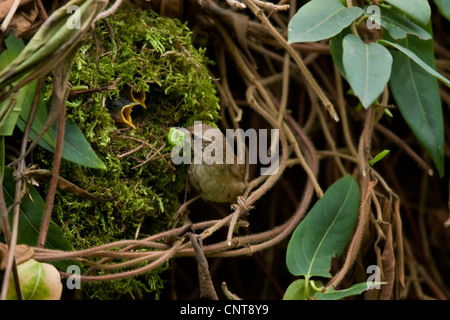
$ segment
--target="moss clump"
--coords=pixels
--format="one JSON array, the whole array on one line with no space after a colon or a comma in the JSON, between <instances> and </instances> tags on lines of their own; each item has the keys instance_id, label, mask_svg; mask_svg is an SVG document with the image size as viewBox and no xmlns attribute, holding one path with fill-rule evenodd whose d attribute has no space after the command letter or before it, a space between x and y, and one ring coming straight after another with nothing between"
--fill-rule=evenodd
<instances>
[{"instance_id":1,"label":"moss clump","mask_svg":"<svg viewBox=\"0 0 450 320\"><path fill-rule=\"evenodd\" d=\"M189 28L177 20L161 17L151 11L144 11L126 5L105 23L101 21L97 23L95 30L81 48L74 62L70 80L72 86L86 86L91 89L103 87L115 83L115 89L88 93L68 99L77 107L69 107L68 115L80 128L96 153L106 166L106 170L91 169L64 161L60 174L85 190L101 198L114 199L106 202L96 202L85 200L65 192L59 192L55 202L55 218L76 249L87 248L123 239L133 239L139 228L139 236L157 233L170 227L172 214L178 206L178 195L184 188L184 171L171 167L170 150L166 137L170 126L189 126L196 120L214 124L218 119L218 99L206 66L210 61L204 56L204 50L196 50L192 45ZM116 298L121 295L139 296L151 291L157 296L163 284L158 274L164 267L135 279L134 278L108 283L87 283L85 293L92 298ZM137 106L133 109L132 118L137 129L117 127L105 105L105 101L118 99L131 89L146 93L146 109Z\"/></svg>"}]
</instances>

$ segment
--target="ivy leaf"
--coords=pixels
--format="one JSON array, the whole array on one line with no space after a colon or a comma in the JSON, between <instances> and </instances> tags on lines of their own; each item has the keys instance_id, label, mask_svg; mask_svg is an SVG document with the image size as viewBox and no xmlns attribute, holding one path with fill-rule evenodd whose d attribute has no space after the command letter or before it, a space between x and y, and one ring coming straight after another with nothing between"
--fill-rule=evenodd
<instances>
[{"instance_id":1,"label":"ivy leaf","mask_svg":"<svg viewBox=\"0 0 450 320\"><path fill-rule=\"evenodd\" d=\"M336 35L353 22L357 18L363 14L363 9L358 7L346 8L337 0L312 0L300 8L296 14L292 18L288 26L288 43L317 41L330 38Z\"/></svg>"},{"instance_id":2,"label":"ivy leaf","mask_svg":"<svg viewBox=\"0 0 450 320\"><path fill-rule=\"evenodd\" d=\"M359 210L360 196L358 184L352 176L347 175L334 183L317 202L311 210L296 228L288 244L286 259L286 263L289 270L293 275L299 276L304 275L306 283L311 276L331 277L329 272L331 264L332 257L340 256L346 245L356 222Z\"/></svg>"},{"instance_id":3,"label":"ivy leaf","mask_svg":"<svg viewBox=\"0 0 450 320\"><path fill-rule=\"evenodd\" d=\"M392 63L392 57L389 51L382 46L376 43L365 44L363 41L353 34L348 34L343 41L343 64L347 79L355 94L360 100L366 110L383 91L389 80Z\"/></svg>"}]
</instances>

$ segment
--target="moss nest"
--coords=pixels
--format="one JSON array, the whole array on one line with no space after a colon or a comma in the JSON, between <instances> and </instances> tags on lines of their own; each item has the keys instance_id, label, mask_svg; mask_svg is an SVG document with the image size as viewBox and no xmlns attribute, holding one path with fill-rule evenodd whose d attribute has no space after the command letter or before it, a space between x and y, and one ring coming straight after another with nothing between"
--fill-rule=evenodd
<instances>
[{"instance_id":1,"label":"moss nest","mask_svg":"<svg viewBox=\"0 0 450 320\"><path fill-rule=\"evenodd\" d=\"M61 175L97 197L111 200L103 202L89 201L63 191L58 192L55 202L54 220L61 226L66 236L77 250L125 239L134 239L138 229L140 237L170 229L172 215L178 207L178 196L185 186L185 169L172 167L167 134L170 127L192 125L195 119L212 124L219 119L219 107L215 89L207 69L209 63L204 50L194 48L188 27L177 20L159 16L153 12L124 6L114 16L97 23L94 31L85 41L74 62L70 82L74 91L86 87L89 92L69 97L67 116L77 124L96 153L106 166L105 170L88 168L63 160ZM122 295L141 296L147 292L158 295L163 283L158 274L163 268L140 277L105 283L88 283L84 293L93 298L116 298ZM134 106L131 116L136 129L116 124L106 106L108 101L116 101L130 92L145 92L145 107ZM96 91L95 88L103 89L113 83L114 89Z\"/></svg>"}]
</instances>

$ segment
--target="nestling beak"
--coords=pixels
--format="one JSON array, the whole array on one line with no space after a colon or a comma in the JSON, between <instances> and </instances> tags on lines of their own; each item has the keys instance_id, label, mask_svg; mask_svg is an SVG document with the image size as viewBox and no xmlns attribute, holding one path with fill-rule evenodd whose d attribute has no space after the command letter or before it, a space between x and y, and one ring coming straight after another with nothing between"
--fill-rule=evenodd
<instances>
[{"instance_id":1,"label":"nestling beak","mask_svg":"<svg viewBox=\"0 0 450 320\"><path fill-rule=\"evenodd\" d=\"M124 98L120 98L112 101L108 101L106 105L112 117L116 123L122 123L127 125L135 129L137 129L132 122L131 114L133 107L141 103L136 102L132 102Z\"/></svg>"},{"instance_id":2,"label":"nestling beak","mask_svg":"<svg viewBox=\"0 0 450 320\"><path fill-rule=\"evenodd\" d=\"M146 109L145 101L146 99L146 95L145 91L139 91L129 88L127 88L121 92L121 97L116 100L107 102L107 107L112 117L116 123L122 123L127 125L135 129L137 129L132 122L131 113L134 106L139 105Z\"/></svg>"},{"instance_id":3,"label":"nestling beak","mask_svg":"<svg viewBox=\"0 0 450 320\"><path fill-rule=\"evenodd\" d=\"M146 94L144 90L139 91L132 89L125 91L124 97L133 102L135 102L142 106L145 110L146 106L145 102L146 98Z\"/></svg>"}]
</instances>

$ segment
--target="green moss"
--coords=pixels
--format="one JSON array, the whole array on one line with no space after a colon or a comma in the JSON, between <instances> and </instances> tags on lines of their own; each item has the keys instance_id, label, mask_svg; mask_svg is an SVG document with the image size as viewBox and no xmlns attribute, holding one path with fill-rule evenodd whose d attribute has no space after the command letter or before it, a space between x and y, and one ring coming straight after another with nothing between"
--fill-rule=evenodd
<instances>
[{"instance_id":1,"label":"green moss","mask_svg":"<svg viewBox=\"0 0 450 320\"><path fill-rule=\"evenodd\" d=\"M149 157L169 154L170 150L166 137L170 126L187 126L198 120L214 124L219 118L216 93L206 66L211 62L205 56L204 50L197 50L193 47L187 26L174 19L160 17L153 12L124 6L113 18L108 18L109 26L101 21L97 23L94 33L86 40L75 60L70 78L71 86L103 87L115 82L115 89L86 94L69 99L76 107L68 107L68 115L80 128L93 149L106 165L107 170L94 170L64 161L61 170L61 175L96 196L113 200L95 203L64 192L58 192L55 204L55 218L76 249L87 248L123 239L133 239L138 228L141 235L155 234L170 228L172 215L178 207L178 194L184 189L185 175L183 168L174 169L170 164L170 155L138 166ZM156 270L139 277L104 284L86 283L84 292L88 297L107 299L123 295L134 296L149 292L158 295L163 283ZM119 98L130 88L146 91L146 108L135 106L132 115L136 129L117 127L105 105L105 101ZM122 157L118 157L140 146L144 142L141 149Z\"/></svg>"}]
</instances>

